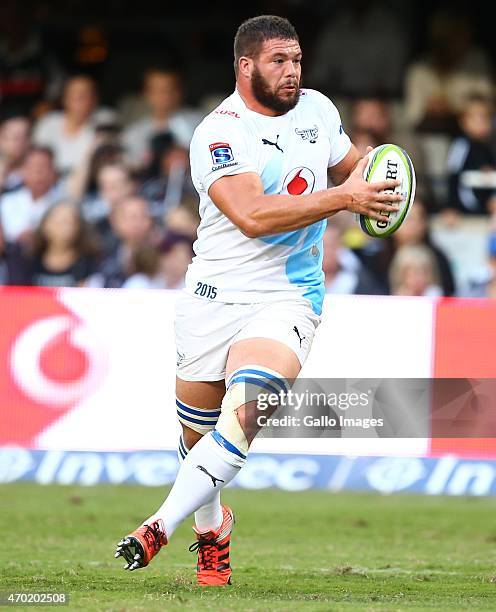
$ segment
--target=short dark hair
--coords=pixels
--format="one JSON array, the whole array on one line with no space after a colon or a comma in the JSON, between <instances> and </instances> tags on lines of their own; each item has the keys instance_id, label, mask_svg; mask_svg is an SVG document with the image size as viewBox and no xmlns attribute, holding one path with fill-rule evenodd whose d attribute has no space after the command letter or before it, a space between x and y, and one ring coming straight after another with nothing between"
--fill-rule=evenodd
<instances>
[{"instance_id":1,"label":"short dark hair","mask_svg":"<svg viewBox=\"0 0 496 612\"><path fill-rule=\"evenodd\" d=\"M299 39L296 31L292 24L286 19L282 17L271 15L262 15L245 20L239 27L235 36L234 43L234 64L235 72L237 73L239 59L244 56L251 57L255 57L259 52L261 46L265 41L273 39L293 40L298 41Z\"/></svg>"}]
</instances>

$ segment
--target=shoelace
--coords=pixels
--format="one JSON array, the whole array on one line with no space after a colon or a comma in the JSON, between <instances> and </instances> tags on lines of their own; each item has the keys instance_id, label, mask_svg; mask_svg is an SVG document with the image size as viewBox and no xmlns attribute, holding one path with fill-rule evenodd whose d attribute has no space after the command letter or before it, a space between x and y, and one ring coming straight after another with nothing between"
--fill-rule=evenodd
<instances>
[{"instance_id":1,"label":"shoelace","mask_svg":"<svg viewBox=\"0 0 496 612\"><path fill-rule=\"evenodd\" d=\"M147 527L143 534L144 539L147 541L148 545L152 547L156 551L160 550L161 544L161 536L160 531L155 522L151 525L147 525Z\"/></svg>"},{"instance_id":2,"label":"shoelace","mask_svg":"<svg viewBox=\"0 0 496 612\"><path fill-rule=\"evenodd\" d=\"M200 538L189 547L189 552L194 552L198 551L199 558L198 561L198 565L202 567L202 569L209 570L215 569L216 556L218 555L218 547L216 542L211 539L204 539Z\"/></svg>"}]
</instances>

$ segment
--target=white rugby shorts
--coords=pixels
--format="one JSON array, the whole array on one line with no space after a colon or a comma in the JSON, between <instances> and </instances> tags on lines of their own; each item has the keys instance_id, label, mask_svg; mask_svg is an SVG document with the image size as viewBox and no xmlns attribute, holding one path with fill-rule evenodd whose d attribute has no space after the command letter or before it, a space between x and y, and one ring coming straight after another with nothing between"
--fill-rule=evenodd
<instances>
[{"instance_id":1,"label":"white rugby shorts","mask_svg":"<svg viewBox=\"0 0 496 612\"><path fill-rule=\"evenodd\" d=\"M258 337L273 339L289 347L296 354L302 366L308 356L320 317L314 313L309 302L301 298L259 303L244 304L215 302L184 293L178 300L176 305L175 328L177 355L177 375L180 379L188 381L216 381L225 379L226 363L230 347L239 340Z\"/></svg>"}]
</instances>

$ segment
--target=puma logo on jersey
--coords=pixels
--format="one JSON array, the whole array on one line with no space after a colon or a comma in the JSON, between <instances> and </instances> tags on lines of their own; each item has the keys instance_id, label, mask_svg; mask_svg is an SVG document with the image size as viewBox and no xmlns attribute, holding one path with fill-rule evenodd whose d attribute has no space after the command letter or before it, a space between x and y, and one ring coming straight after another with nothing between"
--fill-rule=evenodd
<instances>
[{"instance_id":1,"label":"puma logo on jersey","mask_svg":"<svg viewBox=\"0 0 496 612\"><path fill-rule=\"evenodd\" d=\"M275 143L265 138L262 138L262 142L264 145L268 145L275 146L276 149L282 152L283 152L283 150L279 145L278 143L279 135L277 135Z\"/></svg>"},{"instance_id":2,"label":"puma logo on jersey","mask_svg":"<svg viewBox=\"0 0 496 612\"><path fill-rule=\"evenodd\" d=\"M199 465L195 466L201 471L206 474L212 479L213 485L215 488L217 483L218 482L223 482L225 481L212 475L204 466Z\"/></svg>"},{"instance_id":3,"label":"puma logo on jersey","mask_svg":"<svg viewBox=\"0 0 496 612\"><path fill-rule=\"evenodd\" d=\"M302 345L302 341L306 339L306 338L304 335L303 337L301 336L299 331L296 325L293 328L293 329L298 337L300 342L300 349Z\"/></svg>"}]
</instances>

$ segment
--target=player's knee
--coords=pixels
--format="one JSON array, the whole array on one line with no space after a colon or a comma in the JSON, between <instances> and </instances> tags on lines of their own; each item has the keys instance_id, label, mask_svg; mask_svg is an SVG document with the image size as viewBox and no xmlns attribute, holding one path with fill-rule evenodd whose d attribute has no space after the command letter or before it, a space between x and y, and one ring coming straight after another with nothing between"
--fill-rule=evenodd
<instances>
[{"instance_id":1,"label":"player's knee","mask_svg":"<svg viewBox=\"0 0 496 612\"><path fill-rule=\"evenodd\" d=\"M238 411L240 407L258 398L260 394L275 394L286 393L290 388L284 376L271 369L255 365L248 365L234 371L226 382L227 391L221 406L221 414L213 433L214 439L228 450L244 459L249 448L249 443L244 430L240 423L238 416Z\"/></svg>"},{"instance_id":2,"label":"player's knee","mask_svg":"<svg viewBox=\"0 0 496 612\"><path fill-rule=\"evenodd\" d=\"M204 434L201 434L193 430L187 426L182 423L182 432L181 437L185 446L187 450L191 450L196 443L202 438Z\"/></svg>"},{"instance_id":3,"label":"player's knee","mask_svg":"<svg viewBox=\"0 0 496 612\"><path fill-rule=\"evenodd\" d=\"M190 448L199 438L195 439L195 436L188 434L188 430L192 430L201 436L212 430L215 426L221 413L221 409L210 410L191 406L181 401L176 398L176 403L178 419L183 426L184 431L189 444L190 438L192 443L187 447Z\"/></svg>"}]
</instances>

